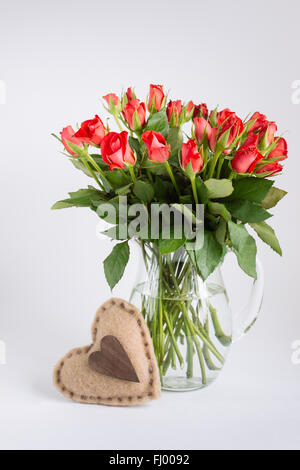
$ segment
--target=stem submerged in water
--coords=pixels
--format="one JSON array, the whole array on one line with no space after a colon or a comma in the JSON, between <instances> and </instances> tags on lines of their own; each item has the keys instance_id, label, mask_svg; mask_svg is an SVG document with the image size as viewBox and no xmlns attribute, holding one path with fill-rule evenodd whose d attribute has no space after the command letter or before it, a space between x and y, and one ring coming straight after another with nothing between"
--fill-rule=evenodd
<instances>
[{"instance_id":1,"label":"stem submerged in water","mask_svg":"<svg viewBox=\"0 0 300 470\"><path fill-rule=\"evenodd\" d=\"M231 338L225 335L218 320L217 313L213 306L205 300L202 301L194 282L197 278L192 265L184 250L173 253L175 254L162 255L156 245L142 242L142 254L150 276L157 276L152 279L151 288L157 289L155 295L144 298L143 312L147 319L147 323L152 336L154 348L158 363L162 385L164 384L164 377L168 374L169 368L178 369L178 376L182 376L182 368L185 369L187 379L198 379L200 375L203 386L207 384L209 371L218 371L224 363L224 358L214 344L210 336L208 311L210 312L215 334L223 347L229 346ZM184 358L182 350L182 339L186 345L186 358ZM201 316L206 311L204 324L202 324Z\"/></svg>"}]
</instances>

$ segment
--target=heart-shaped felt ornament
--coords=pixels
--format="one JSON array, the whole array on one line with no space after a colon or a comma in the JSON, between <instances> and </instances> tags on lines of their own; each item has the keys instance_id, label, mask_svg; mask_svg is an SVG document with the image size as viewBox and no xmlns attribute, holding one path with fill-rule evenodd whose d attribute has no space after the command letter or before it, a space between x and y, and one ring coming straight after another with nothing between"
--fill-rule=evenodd
<instances>
[{"instance_id":1,"label":"heart-shaped felt ornament","mask_svg":"<svg viewBox=\"0 0 300 470\"><path fill-rule=\"evenodd\" d=\"M160 383L159 374L150 334L143 318L139 311L131 304L121 299L113 298L104 303L98 310L92 328L92 345L71 350L56 366L54 372L54 384L62 394L78 402L122 406L136 405L160 397Z\"/></svg>"}]
</instances>

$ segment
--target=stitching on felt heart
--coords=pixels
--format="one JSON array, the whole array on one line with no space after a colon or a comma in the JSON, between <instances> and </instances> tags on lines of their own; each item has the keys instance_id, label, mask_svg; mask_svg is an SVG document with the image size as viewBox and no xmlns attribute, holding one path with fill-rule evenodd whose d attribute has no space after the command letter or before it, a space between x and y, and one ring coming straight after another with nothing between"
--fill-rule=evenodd
<instances>
[{"instance_id":1,"label":"stitching on felt heart","mask_svg":"<svg viewBox=\"0 0 300 470\"><path fill-rule=\"evenodd\" d=\"M134 399L141 400L146 396L151 397L153 394L152 390L154 386L154 382L152 378L150 378L149 383L149 387L148 391L144 394L136 396L115 396L109 397L91 396L81 395L69 390L65 386L61 381L61 371L65 365L65 361L62 361L56 375L56 382L62 392L69 394L70 398L76 398L82 400L82 401L91 400L95 401L97 403L102 404L104 400L109 402L116 401L121 402L124 400L130 402ZM136 318L138 326L140 330L142 338L146 337L145 336L145 332L142 326L142 322L137 316L133 308L129 308L127 309L124 302L120 301L119 307L135 318ZM88 354L94 344L96 337L97 332L97 328L94 328L93 333L93 343L89 346L77 349L76 352L71 353L67 356L67 360L72 358L74 354ZM148 373L152 376L154 369L151 360L150 352L148 348L149 344L146 342L143 343L146 357L150 363L148 369ZM115 300L107 301L102 307L102 311L107 309L106 305L108 301L113 308L117 304ZM95 321L97 325L101 318L98 316Z\"/></svg>"}]
</instances>

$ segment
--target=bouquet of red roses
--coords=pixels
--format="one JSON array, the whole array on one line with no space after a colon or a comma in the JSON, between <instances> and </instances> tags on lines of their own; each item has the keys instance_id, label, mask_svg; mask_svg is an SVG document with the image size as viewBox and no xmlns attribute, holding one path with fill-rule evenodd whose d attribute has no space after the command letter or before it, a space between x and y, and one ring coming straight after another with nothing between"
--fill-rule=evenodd
<instances>
[{"instance_id":1,"label":"bouquet of red roses","mask_svg":"<svg viewBox=\"0 0 300 470\"><path fill-rule=\"evenodd\" d=\"M191 265L204 282L222 262L228 250L235 252L240 267L251 277L256 278L256 241L248 232L249 225L276 253L281 254L281 249L273 229L266 221L273 216L267 211L273 207L285 196L286 192L274 186L274 178L283 170L282 161L287 158L287 144L285 139L277 134L277 125L258 112L243 120L229 109L209 111L206 104L195 105L191 100L185 104L180 100L168 100L161 85L151 85L145 103L136 97L134 90L130 88L119 97L112 93L104 96L107 111L114 119L117 130L110 130L110 120L105 124L98 115L82 123L76 131L69 125L62 130L60 139L65 149L64 155L71 159L72 164L94 180L95 184L68 194L69 198L56 203L52 209L59 209L73 206L90 208L103 218L109 204L115 211L115 215L110 221L114 228L106 230L105 234L118 242L104 262L106 278L112 289L122 277L129 258L129 239L134 238L139 242L147 265L151 256L155 257L161 269L161 293L180 292L188 285ZM167 204L178 212L184 213L184 207L188 205L188 213L193 227L198 217L196 207L202 205L202 245L191 246L185 234L174 236L175 228L171 223L168 237L163 234L164 222L158 225L155 236L147 230L142 236L135 223L133 230L134 213L131 208L137 203L141 204L145 214L145 223L148 228L157 217L150 211L153 204ZM174 340L177 333L177 319L182 317L175 312L172 321L164 314L159 327L152 315L148 322L152 332L160 337L156 352L163 372L169 352L179 355L179 351ZM194 320L183 324L182 329L190 335L201 333L200 337L206 347L222 362L204 329ZM224 334L223 343L227 341Z\"/></svg>"},{"instance_id":2,"label":"bouquet of red roses","mask_svg":"<svg viewBox=\"0 0 300 470\"><path fill-rule=\"evenodd\" d=\"M156 201L171 204L200 203L205 205L205 248L194 254L192 258L201 277L205 279L221 261L226 247L232 248L242 269L251 276L255 277L256 246L254 241L247 231L247 223L254 229L260 238L281 255L281 250L273 230L265 221L272 216L267 210L276 205L286 192L273 186L273 180L268 179L282 171L281 162L287 158L287 144L284 138L276 136L277 125L258 112L254 113L249 119L243 121L229 109L208 111L206 104L195 105L191 100L184 106L180 100L168 102L161 85L151 85L146 104L138 99L131 87L120 98L112 93L104 96L108 111L114 118L120 132L111 131L109 125L105 126L97 114L94 119L84 121L76 132L68 125L61 133L61 140L72 163L96 181L97 186L71 193L69 198L54 204L53 209L76 206L86 206L95 211L100 204L110 201L114 204L120 196L126 194L129 204L139 201L146 204ZM127 257L123 256L124 266L115 273L108 273L109 284L113 288L124 270ZM175 243L170 239L170 250L177 249L185 244L183 237ZM182 125L191 122L191 129L184 143ZM166 240L158 239L157 246L163 245L163 252L170 252ZM212 250L211 255L204 254L207 262L203 263L201 251ZM127 253L126 244L122 244L122 252Z\"/></svg>"}]
</instances>

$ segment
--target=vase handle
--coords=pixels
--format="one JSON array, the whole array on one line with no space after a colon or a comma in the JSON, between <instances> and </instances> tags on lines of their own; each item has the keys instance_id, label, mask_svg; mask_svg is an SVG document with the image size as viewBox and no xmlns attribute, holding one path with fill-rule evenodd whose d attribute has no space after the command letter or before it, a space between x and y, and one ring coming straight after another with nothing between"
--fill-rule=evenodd
<instances>
[{"instance_id":1,"label":"vase handle","mask_svg":"<svg viewBox=\"0 0 300 470\"><path fill-rule=\"evenodd\" d=\"M241 312L233 316L233 336L232 340L235 342L242 338L251 328L254 324L260 311L263 299L264 287L264 272L262 264L257 257L257 279L253 282L251 290L250 297L248 303Z\"/></svg>"}]
</instances>

